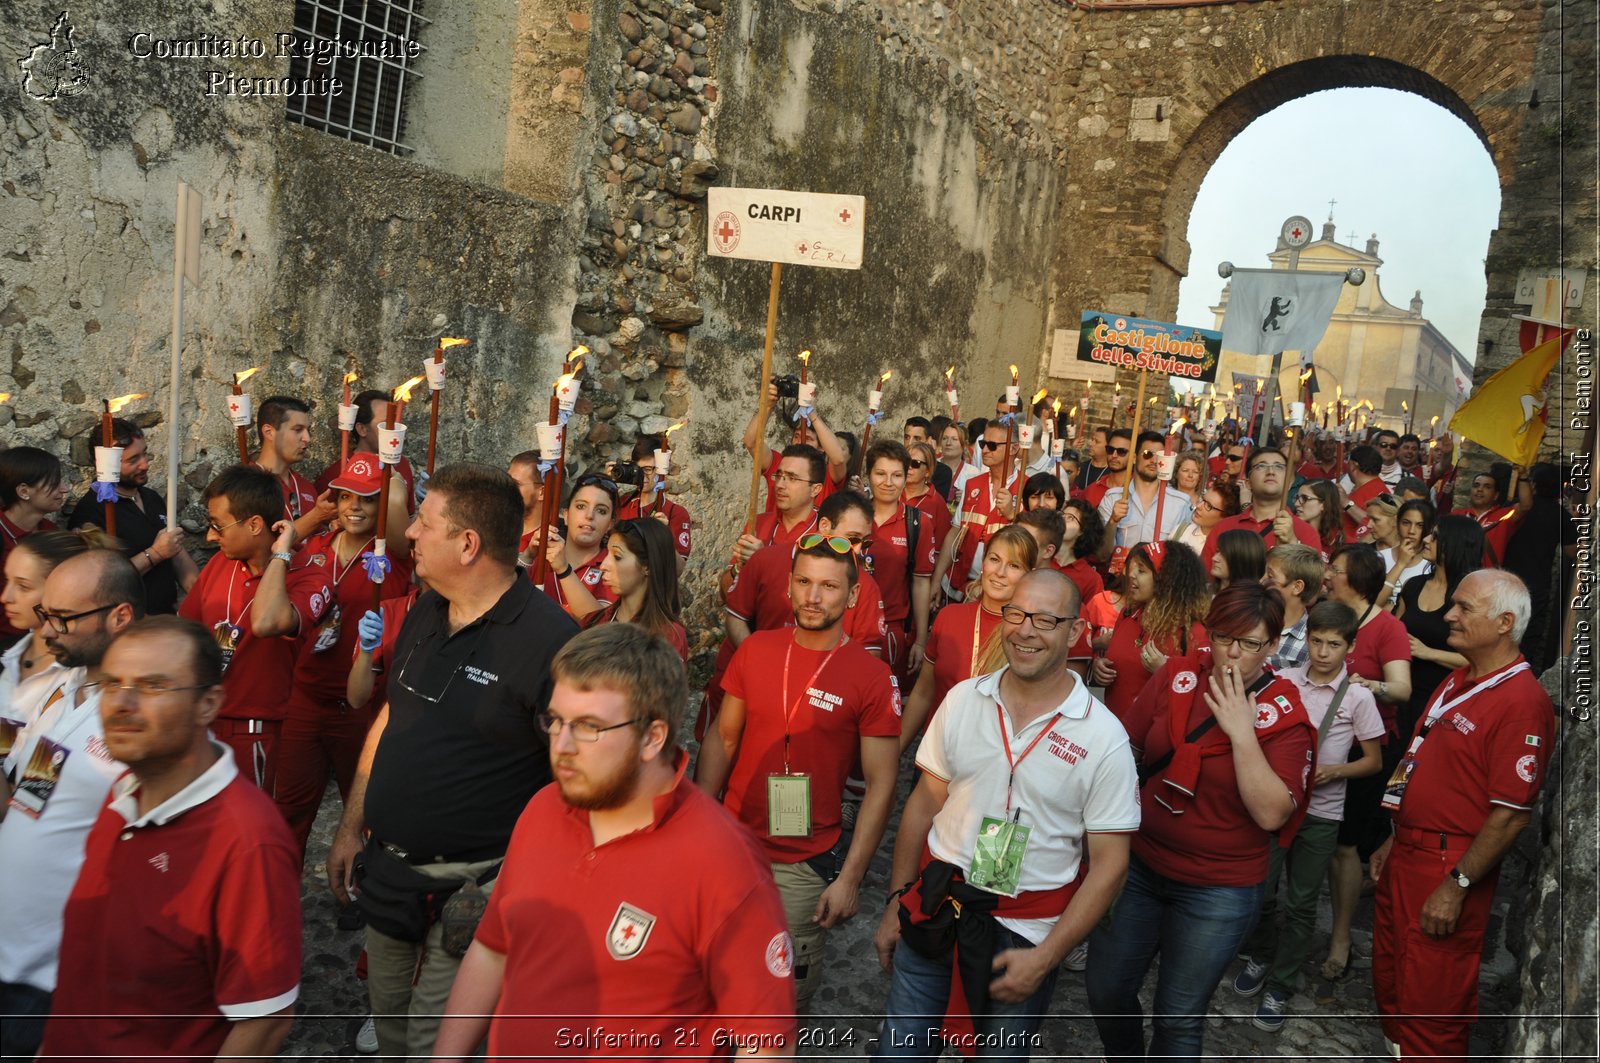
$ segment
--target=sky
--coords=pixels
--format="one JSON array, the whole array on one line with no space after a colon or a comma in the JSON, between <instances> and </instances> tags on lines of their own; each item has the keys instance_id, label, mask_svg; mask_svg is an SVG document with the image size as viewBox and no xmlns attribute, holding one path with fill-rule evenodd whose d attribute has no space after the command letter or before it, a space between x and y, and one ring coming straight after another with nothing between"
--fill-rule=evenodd
<instances>
[{"instance_id":1,"label":"sky","mask_svg":"<svg viewBox=\"0 0 1600 1063\"><path fill-rule=\"evenodd\" d=\"M1490 233L1498 224L1500 190L1490 155L1476 135L1457 117L1419 96L1391 89L1365 88L1322 91L1290 102L1255 120L1226 147L1199 189L1189 225L1190 273L1181 283L1178 324L1210 328L1223 283L1215 267L1225 259L1242 268L1266 268L1282 222L1296 213L1310 219L1318 236L1331 208L1338 242L1364 250L1370 234L1379 238L1379 288L1389 303L1406 308L1415 290L1422 289L1423 313L1468 360L1473 362L1486 289L1484 262Z\"/></svg>"}]
</instances>

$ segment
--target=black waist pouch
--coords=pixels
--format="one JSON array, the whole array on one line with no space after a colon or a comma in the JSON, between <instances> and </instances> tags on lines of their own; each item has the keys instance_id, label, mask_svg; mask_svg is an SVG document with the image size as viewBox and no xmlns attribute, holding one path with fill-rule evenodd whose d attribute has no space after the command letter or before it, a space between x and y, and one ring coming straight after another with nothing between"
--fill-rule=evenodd
<instances>
[{"instance_id":1,"label":"black waist pouch","mask_svg":"<svg viewBox=\"0 0 1600 1063\"><path fill-rule=\"evenodd\" d=\"M355 903L365 916L367 924L381 933L398 940L416 943L422 942L446 900L461 887L462 883L445 881L421 873L408 863L390 853L379 844L369 839L355 874L358 891L355 896Z\"/></svg>"}]
</instances>

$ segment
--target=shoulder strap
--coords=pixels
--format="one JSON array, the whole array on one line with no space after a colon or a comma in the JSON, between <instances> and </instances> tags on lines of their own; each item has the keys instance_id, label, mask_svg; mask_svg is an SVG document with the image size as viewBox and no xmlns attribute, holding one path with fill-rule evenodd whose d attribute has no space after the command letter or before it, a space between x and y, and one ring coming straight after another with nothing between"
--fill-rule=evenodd
<instances>
[{"instance_id":1,"label":"shoulder strap","mask_svg":"<svg viewBox=\"0 0 1600 1063\"><path fill-rule=\"evenodd\" d=\"M1139 769L1138 774L1139 785L1143 786L1148 780L1158 774L1170 764L1176 750L1172 750L1167 753L1152 763ZM1185 736L1185 744L1191 744L1196 742L1215 726L1216 720L1215 716L1209 716Z\"/></svg>"},{"instance_id":2,"label":"shoulder strap","mask_svg":"<svg viewBox=\"0 0 1600 1063\"><path fill-rule=\"evenodd\" d=\"M1342 702L1350 684L1348 672L1336 689L1329 707L1318 729L1318 738L1317 747L1320 748L1327 735L1333 720L1342 704Z\"/></svg>"},{"instance_id":3,"label":"shoulder strap","mask_svg":"<svg viewBox=\"0 0 1600 1063\"><path fill-rule=\"evenodd\" d=\"M918 541L920 536L921 512L916 505L908 503L905 506L905 521L907 532L907 554L906 575L908 586L914 584Z\"/></svg>"}]
</instances>

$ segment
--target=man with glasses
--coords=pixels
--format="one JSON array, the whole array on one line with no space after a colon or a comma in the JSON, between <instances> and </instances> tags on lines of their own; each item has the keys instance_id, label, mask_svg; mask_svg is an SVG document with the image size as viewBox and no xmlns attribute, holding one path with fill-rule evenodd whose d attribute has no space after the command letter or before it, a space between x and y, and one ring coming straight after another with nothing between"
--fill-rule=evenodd
<instances>
[{"instance_id":1,"label":"man with glasses","mask_svg":"<svg viewBox=\"0 0 1600 1063\"><path fill-rule=\"evenodd\" d=\"M993 1054L1025 1059L1049 1006L1059 966L1107 912L1127 873L1130 836L1141 824L1136 770L1127 735L1118 720L1065 665L1070 647L1083 633L1078 590L1068 577L1047 568L1024 576L1001 616L1006 667L957 684L934 717L916 755L922 774L901 815L891 869L889 900L873 940L881 963L893 976L875 1055L932 1057L955 971L959 968L966 1011ZM958 911L954 933L941 934Z\"/></svg>"},{"instance_id":2,"label":"man with glasses","mask_svg":"<svg viewBox=\"0 0 1600 1063\"><path fill-rule=\"evenodd\" d=\"M963 486L952 529L946 534L932 577L932 587L942 588L949 597L959 599L968 581L975 577L981 564L983 546L994 533L1016 517L1024 481L1020 471L1021 448L1012 448L1012 469L1005 468L1007 448L1011 438L1009 426L991 421L985 427L979 445L982 463L987 475L970 477Z\"/></svg>"},{"instance_id":3,"label":"man with glasses","mask_svg":"<svg viewBox=\"0 0 1600 1063\"><path fill-rule=\"evenodd\" d=\"M364 847L365 875L401 864L447 891L473 880L489 890L516 821L530 797L551 780L548 741L534 717L548 706L551 660L578 628L559 606L520 575L516 563L523 502L506 472L462 462L438 470L408 532L417 577L430 588L414 603L395 643L386 704L370 731L328 859L329 888L345 903L365 828L372 832ZM368 989L382 1054L428 1058L459 959L443 949L440 924L426 920L419 939L403 939L373 928L368 893L360 891L357 903L367 910Z\"/></svg>"},{"instance_id":4,"label":"man with glasses","mask_svg":"<svg viewBox=\"0 0 1600 1063\"><path fill-rule=\"evenodd\" d=\"M841 536L805 535L796 546L788 585L796 626L753 633L738 646L723 681L726 693L714 727L702 745L696 778L701 787L724 804L760 841L776 879L795 948L794 965L798 1006L803 1012L821 981L825 931L857 913L861 880L880 841L891 810L898 766L901 701L890 668L845 634L841 621L860 593L855 544ZM851 832L846 831L841 811L847 778L858 758L867 787Z\"/></svg>"},{"instance_id":5,"label":"man with glasses","mask_svg":"<svg viewBox=\"0 0 1600 1063\"><path fill-rule=\"evenodd\" d=\"M1076 476L1072 478L1071 487L1076 491L1081 492L1106 475L1109 470L1106 451L1109 440L1110 428L1105 426L1093 427L1087 446L1090 461L1080 467Z\"/></svg>"},{"instance_id":6,"label":"man with glasses","mask_svg":"<svg viewBox=\"0 0 1600 1063\"><path fill-rule=\"evenodd\" d=\"M508 849L505 873L456 977L435 1049L436 1060L470 1060L487 1032L489 1057L636 1054L643 1045L656 1055L678 1050L715 1054L728 1044L771 1047L748 1055L777 1054L794 1040L793 953L780 900L764 855L754 838L687 777L688 755L677 742L688 691L678 655L664 640L634 625L616 624L585 631L566 645L552 663L553 692L539 725L547 731L556 785L540 791L519 818ZM606 1024L628 1035L614 1042L597 1033Z\"/></svg>"},{"instance_id":7,"label":"man with glasses","mask_svg":"<svg viewBox=\"0 0 1600 1063\"><path fill-rule=\"evenodd\" d=\"M295 556L296 528L286 518L278 481L268 472L249 466L225 468L207 487L203 495L208 514L207 541L219 547L179 608L179 614L203 625L222 651L226 698L212 728L215 737L232 748L241 774L270 795L275 794L279 735L285 718L299 638L314 629L334 600L326 567Z\"/></svg>"},{"instance_id":8,"label":"man with glasses","mask_svg":"<svg viewBox=\"0 0 1600 1063\"><path fill-rule=\"evenodd\" d=\"M1398 433L1386 429L1378 432L1374 438L1374 444L1381 457L1380 477L1388 489L1392 490L1405 473L1399 458L1400 437Z\"/></svg>"},{"instance_id":9,"label":"man with glasses","mask_svg":"<svg viewBox=\"0 0 1600 1063\"><path fill-rule=\"evenodd\" d=\"M1268 551L1279 543L1297 541L1320 552L1321 544L1317 530L1293 513L1287 502L1288 460L1281 450L1269 447L1251 450L1245 466L1251 495L1249 506L1238 514L1218 520L1209 534L1202 555L1202 565L1209 571L1219 535L1229 530L1242 528L1260 535Z\"/></svg>"},{"instance_id":10,"label":"man with glasses","mask_svg":"<svg viewBox=\"0 0 1600 1063\"><path fill-rule=\"evenodd\" d=\"M158 615L132 624L116 636L103 656L99 713L107 752L129 768L116 782L87 839L81 871L67 903L54 1015L46 1028L42 1056L91 1058L183 1057L193 1059L272 1057L292 1026L301 973L300 863L288 829L271 800L240 776L228 749L206 732L224 701L220 651L207 631L187 619Z\"/></svg>"},{"instance_id":11,"label":"man with glasses","mask_svg":"<svg viewBox=\"0 0 1600 1063\"><path fill-rule=\"evenodd\" d=\"M26 705L13 705L28 721L5 760L0 796L9 800L0 820L0 895L5 898L7 929L0 937L0 1013L8 1017L0 1027L0 1056L31 1058L38 1050L56 986L64 905L83 864L83 846L114 779L124 770L104 743L99 712L102 687L90 679L116 634L144 615L144 587L129 561L108 550L92 550L64 560L50 573L35 611L41 621L37 636L64 669Z\"/></svg>"},{"instance_id":12,"label":"man with glasses","mask_svg":"<svg viewBox=\"0 0 1600 1063\"><path fill-rule=\"evenodd\" d=\"M822 458L822 468L813 475L804 473L818 490L813 502L819 502L845 483L848 473L849 448L830 428L814 406L805 421L816 441L816 447L800 441L800 425L795 426L792 445L806 446ZM790 455L790 446L779 450L765 445L765 425L759 407L747 425L742 441L744 449L754 457L760 453L767 483L767 501L762 515L767 516L782 508L783 501L779 496L776 482L784 459ZM769 384L767 408L768 415L780 405L776 384Z\"/></svg>"},{"instance_id":13,"label":"man with glasses","mask_svg":"<svg viewBox=\"0 0 1600 1063\"><path fill-rule=\"evenodd\" d=\"M1114 484L1120 486L1122 481L1122 473L1127 469L1132 445L1132 432L1129 428L1119 427L1110 430L1106 451L1107 473L1089 485L1079 496L1098 510L1105 495Z\"/></svg>"},{"instance_id":14,"label":"man with glasses","mask_svg":"<svg viewBox=\"0 0 1600 1063\"><path fill-rule=\"evenodd\" d=\"M1120 484L1107 488L1098 507L1100 518L1115 534L1106 536L1101 545L1101 557L1112 556L1112 571L1120 570L1120 561L1129 548L1139 543L1165 541L1191 516L1192 506L1189 497L1158 476L1164 451L1164 440L1159 432L1146 431L1139 434L1131 490ZM1160 528L1156 526L1157 500L1164 492Z\"/></svg>"},{"instance_id":15,"label":"man with glasses","mask_svg":"<svg viewBox=\"0 0 1600 1063\"><path fill-rule=\"evenodd\" d=\"M762 547L774 545L791 545L803 535L815 530L816 508L820 500L834 493L831 485L824 489L830 466L822 451L808 444L796 443L784 448L769 475L769 509L758 516L755 532L742 531L735 545L732 570L742 565Z\"/></svg>"}]
</instances>

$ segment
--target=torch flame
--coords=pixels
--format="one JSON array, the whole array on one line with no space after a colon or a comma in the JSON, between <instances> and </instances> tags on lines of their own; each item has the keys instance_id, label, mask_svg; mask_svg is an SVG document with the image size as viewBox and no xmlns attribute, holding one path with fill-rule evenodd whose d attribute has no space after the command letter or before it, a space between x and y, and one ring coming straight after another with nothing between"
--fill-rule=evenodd
<instances>
[{"instance_id":1,"label":"torch flame","mask_svg":"<svg viewBox=\"0 0 1600 1063\"><path fill-rule=\"evenodd\" d=\"M470 344L470 339L453 337L442 337L439 342L438 345L441 350L448 350L454 346Z\"/></svg>"},{"instance_id":2,"label":"torch flame","mask_svg":"<svg viewBox=\"0 0 1600 1063\"><path fill-rule=\"evenodd\" d=\"M10 401L12 396L11 393L0 393L0 405Z\"/></svg>"},{"instance_id":3,"label":"torch flame","mask_svg":"<svg viewBox=\"0 0 1600 1063\"><path fill-rule=\"evenodd\" d=\"M1439 419L1439 415L1434 415L1430 421L1430 430L1435 427Z\"/></svg>"},{"instance_id":4,"label":"torch flame","mask_svg":"<svg viewBox=\"0 0 1600 1063\"><path fill-rule=\"evenodd\" d=\"M237 386L241 385L252 376L260 371L260 367L254 367L234 374L234 384Z\"/></svg>"},{"instance_id":5,"label":"torch flame","mask_svg":"<svg viewBox=\"0 0 1600 1063\"><path fill-rule=\"evenodd\" d=\"M1077 418L1078 412L1078 408L1075 404L1069 411L1069 417Z\"/></svg>"},{"instance_id":6,"label":"torch flame","mask_svg":"<svg viewBox=\"0 0 1600 1063\"><path fill-rule=\"evenodd\" d=\"M145 393L134 393L107 400L107 407L109 412L114 415L126 406L134 401L147 397Z\"/></svg>"},{"instance_id":7,"label":"torch flame","mask_svg":"<svg viewBox=\"0 0 1600 1063\"><path fill-rule=\"evenodd\" d=\"M410 401L412 389L423 381L426 378L422 376L415 376L394 390L393 395L393 400L397 402L405 402Z\"/></svg>"},{"instance_id":8,"label":"torch flame","mask_svg":"<svg viewBox=\"0 0 1600 1063\"><path fill-rule=\"evenodd\" d=\"M1409 408L1406 401L1402 400L1402 412L1408 412Z\"/></svg>"},{"instance_id":9,"label":"torch flame","mask_svg":"<svg viewBox=\"0 0 1600 1063\"><path fill-rule=\"evenodd\" d=\"M880 386L885 383L891 378L892 372L888 370L885 370L880 377Z\"/></svg>"},{"instance_id":10,"label":"torch flame","mask_svg":"<svg viewBox=\"0 0 1600 1063\"><path fill-rule=\"evenodd\" d=\"M1173 425L1169 434L1176 435L1180 432L1187 423L1187 419L1184 417L1180 417Z\"/></svg>"},{"instance_id":11,"label":"torch flame","mask_svg":"<svg viewBox=\"0 0 1600 1063\"><path fill-rule=\"evenodd\" d=\"M686 426L687 422L685 421L680 421L667 428L664 433L664 437L670 438L671 433Z\"/></svg>"},{"instance_id":12,"label":"torch flame","mask_svg":"<svg viewBox=\"0 0 1600 1063\"><path fill-rule=\"evenodd\" d=\"M1059 416L1062 403L1062 400L1058 397L1053 402L1052 410L1055 415ZM1074 407L1073 413L1075 416L1076 410Z\"/></svg>"},{"instance_id":13,"label":"torch flame","mask_svg":"<svg viewBox=\"0 0 1600 1063\"><path fill-rule=\"evenodd\" d=\"M1342 385L1338 385L1336 388L1336 401L1342 402Z\"/></svg>"},{"instance_id":14,"label":"torch flame","mask_svg":"<svg viewBox=\"0 0 1600 1063\"><path fill-rule=\"evenodd\" d=\"M1312 370L1309 368L1299 375L1299 380L1302 385L1308 381L1312 374Z\"/></svg>"},{"instance_id":15,"label":"torch flame","mask_svg":"<svg viewBox=\"0 0 1600 1063\"><path fill-rule=\"evenodd\" d=\"M1009 368L1013 381L1017 379L1019 371L1017 365L1013 364L1009 366Z\"/></svg>"},{"instance_id":16,"label":"torch flame","mask_svg":"<svg viewBox=\"0 0 1600 1063\"><path fill-rule=\"evenodd\" d=\"M348 385L354 383L357 379L358 375L355 371L351 371L346 373L343 379L343 383Z\"/></svg>"},{"instance_id":17,"label":"torch flame","mask_svg":"<svg viewBox=\"0 0 1600 1063\"><path fill-rule=\"evenodd\" d=\"M1031 401L1031 405L1036 405L1042 401L1047 396L1048 392L1048 388L1041 388L1033 397Z\"/></svg>"},{"instance_id":18,"label":"torch flame","mask_svg":"<svg viewBox=\"0 0 1600 1063\"><path fill-rule=\"evenodd\" d=\"M946 370L945 375L947 379L947 385L953 382L953 374L955 367L953 364Z\"/></svg>"},{"instance_id":19,"label":"torch flame","mask_svg":"<svg viewBox=\"0 0 1600 1063\"><path fill-rule=\"evenodd\" d=\"M576 373L566 373L559 377L555 382L553 386L553 394L558 394L562 390L574 379Z\"/></svg>"},{"instance_id":20,"label":"torch flame","mask_svg":"<svg viewBox=\"0 0 1600 1063\"><path fill-rule=\"evenodd\" d=\"M812 352L808 349L801 351L798 356L799 361L803 364L808 365Z\"/></svg>"}]
</instances>

